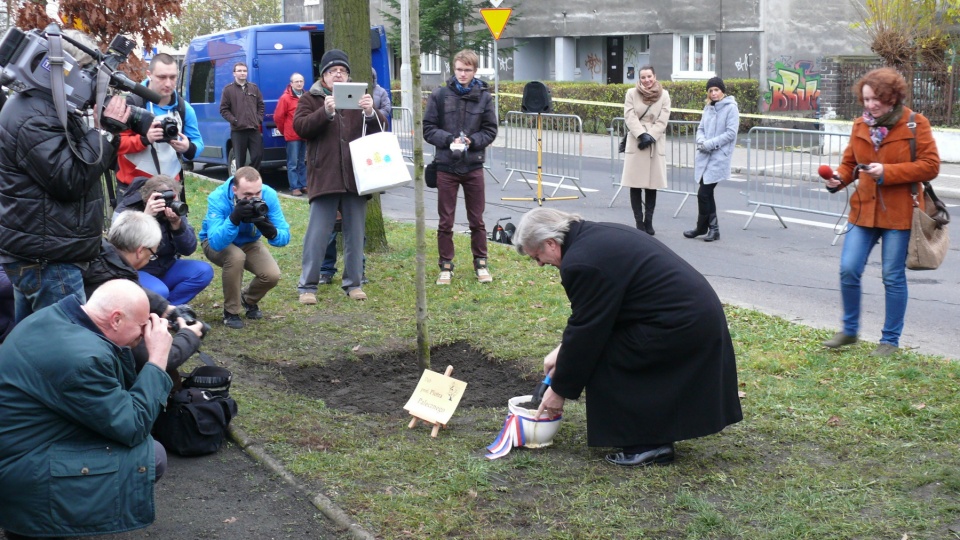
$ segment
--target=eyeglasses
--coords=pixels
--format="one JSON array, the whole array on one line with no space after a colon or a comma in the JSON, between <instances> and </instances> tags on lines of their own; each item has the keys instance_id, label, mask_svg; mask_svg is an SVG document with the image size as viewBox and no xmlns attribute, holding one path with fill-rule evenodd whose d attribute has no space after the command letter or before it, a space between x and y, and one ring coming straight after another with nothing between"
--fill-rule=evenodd
<instances>
[{"instance_id":1,"label":"eyeglasses","mask_svg":"<svg viewBox=\"0 0 960 540\"><path fill-rule=\"evenodd\" d=\"M459 73L471 73L475 71L475 69L471 68L456 68L455 71Z\"/></svg>"},{"instance_id":2,"label":"eyeglasses","mask_svg":"<svg viewBox=\"0 0 960 540\"><path fill-rule=\"evenodd\" d=\"M344 70L331 69L326 72L325 71L325 75L335 75L346 76L350 73L348 71Z\"/></svg>"},{"instance_id":3,"label":"eyeglasses","mask_svg":"<svg viewBox=\"0 0 960 540\"><path fill-rule=\"evenodd\" d=\"M157 260L158 256L155 250L151 248L147 247L144 249L147 249L151 254L151 256L149 260L152 261Z\"/></svg>"}]
</instances>

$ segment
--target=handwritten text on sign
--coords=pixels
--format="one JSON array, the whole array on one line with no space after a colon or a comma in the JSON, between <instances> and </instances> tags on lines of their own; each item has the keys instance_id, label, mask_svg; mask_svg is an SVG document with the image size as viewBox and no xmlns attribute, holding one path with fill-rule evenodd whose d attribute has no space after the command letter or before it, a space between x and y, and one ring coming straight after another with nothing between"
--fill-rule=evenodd
<instances>
[{"instance_id":1,"label":"handwritten text on sign","mask_svg":"<svg viewBox=\"0 0 960 540\"><path fill-rule=\"evenodd\" d=\"M408 403L403 408L424 421L444 424L448 423L456 409L464 393L467 383L443 375L430 370L425 370Z\"/></svg>"}]
</instances>

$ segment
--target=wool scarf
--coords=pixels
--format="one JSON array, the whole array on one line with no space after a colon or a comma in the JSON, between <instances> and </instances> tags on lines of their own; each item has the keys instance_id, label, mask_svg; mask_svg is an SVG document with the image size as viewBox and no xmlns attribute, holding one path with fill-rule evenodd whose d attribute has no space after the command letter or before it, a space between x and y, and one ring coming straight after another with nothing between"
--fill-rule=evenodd
<instances>
[{"instance_id":1,"label":"wool scarf","mask_svg":"<svg viewBox=\"0 0 960 540\"><path fill-rule=\"evenodd\" d=\"M889 129L895 125L901 119L903 112L903 108L902 104L898 104L885 114L875 118L870 112L865 110L862 117L865 124L869 127L870 137L874 144L875 151L879 151L882 140L888 135Z\"/></svg>"},{"instance_id":2,"label":"wool scarf","mask_svg":"<svg viewBox=\"0 0 960 540\"><path fill-rule=\"evenodd\" d=\"M636 85L637 91L640 95L644 104L650 105L659 100L662 94L662 87L659 81L655 81L653 86L649 89L643 86L639 80Z\"/></svg>"}]
</instances>

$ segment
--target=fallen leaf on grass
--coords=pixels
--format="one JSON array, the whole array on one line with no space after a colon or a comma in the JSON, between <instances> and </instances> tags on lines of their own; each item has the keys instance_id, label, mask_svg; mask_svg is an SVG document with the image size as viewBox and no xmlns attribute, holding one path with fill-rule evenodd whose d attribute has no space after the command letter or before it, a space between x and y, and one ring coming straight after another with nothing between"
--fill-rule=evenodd
<instances>
[{"instance_id":1,"label":"fallen leaf on grass","mask_svg":"<svg viewBox=\"0 0 960 540\"><path fill-rule=\"evenodd\" d=\"M836 427L837 426L841 425L841 421L839 417L835 415L833 415L828 419L827 424L827 425Z\"/></svg>"},{"instance_id":2,"label":"fallen leaf on grass","mask_svg":"<svg viewBox=\"0 0 960 540\"><path fill-rule=\"evenodd\" d=\"M542 317L538 319L537 322L543 322L548 320L547 317Z\"/></svg>"},{"instance_id":3,"label":"fallen leaf on grass","mask_svg":"<svg viewBox=\"0 0 960 540\"><path fill-rule=\"evenodd\" d=\"M362 346L358 344L358 345L352 348L353 353L354 352L357 352L361 347Z\"/></svg>"},{"instance_id":4,"label":"fallen leaf on grass","mask_svg":"<svg viewBox=\"0 0 960 540\"><path fill-rule=\"evenodd\" d=\"M738 397L741 398L741 399L746 397L746 392L740 391L738 391Z\"/></svg>"},{"instance_id":5,"label":"fallen leaf on grass","mask_svg":"<svg viewBox=\"0 0 960 540\"><path fill-rule=\"evenodd\" d=\"M920 410L924 409L926 407L925 403L914 404L913 406L915 409Z\"/></svg>"}]
</instances>

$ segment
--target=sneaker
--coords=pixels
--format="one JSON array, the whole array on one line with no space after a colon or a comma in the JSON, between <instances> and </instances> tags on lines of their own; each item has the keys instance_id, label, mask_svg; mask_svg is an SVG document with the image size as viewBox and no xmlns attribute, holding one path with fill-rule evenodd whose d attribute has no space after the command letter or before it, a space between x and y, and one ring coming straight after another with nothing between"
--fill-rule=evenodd
<instances>
[{"instance_id":1,"label":"sneaker","mask_svg":"<svg viewBox=\"0 0 960 540\"><path fill-rule=\"evenodd\" d=\"M367 299L367 295L359 288L355 288L350 290L347 294L349 298L359 301L363 301Z\"/></svg>"},{"instance_id":2,"label":"sneaker","mask_svg":"<svg viewBox=\"0 0 960 540\"><path fill-rule=\"evenodd\" d=\"M894 354L898 351L898 347L888 343L880 343L874 351L870 353L870 356L875 357L884 357L889 356Z\"/></svg>"},{"instance_id":3,"label":"sneaker","mask_svg":"<svg viewBox=\"0 0 960 540\"><path fill-rule=\"evenodd\" d=\"M827 348L836 348L856 343L858 340L857 336L850 336L842 332L837 332L832 338L822 343L823 346Z\"/></svg>"},{"instance_id":4,"label":"sneaker","mask_svg":"<svg viewBox=\"0 0 960 540\"><path fill-rule=\"evenodd\" d=\"M251 304L242 299L241 302L243 307L246 311L246 319L257 320L263 318L263 312L259 308L257 304Z\"/></svg>"},{"instance_id":5,"label":"sneaker","mask_svg":"<svg viewBox=\"0 0 960 540\"><path fill-rule=\"evenodd\" d=\"M228 328L235 329L240 329L244 328L244 324L239 315L240 314L232 314L224 310L224 315L223 322Z\"/></svg>"},{"instance_id":6,"label":"sneaker","mask_svg":"<svg viewBox=\"0 0 960 540\"><path fill-rule=\"evenodd\" d=\"M477 278L480 283L489 283L493 281L492 276L489 271L486 267L481 267L476 269Z\"/></svg>"},{"instance_id":7,"label":"sneaker","mask_svg":"<svg viewBox=\"0 0 960 540\"><path fill-rule=\"evenodd\" d=\"M436 285L449 285L451 282L454 270L454 266L452 262L443 262L440 266L441 271L436 281Z\"/></svg>"},{"instance_id":8,"label":"sneaker","mask_svg":"<svg viewBox=\"0 0 960 540\"><path fill-rule=\"evenodd\" d=\"M318 285L328 285L332 284L333 279L332 275L325 274L321 274L318 281Z\"/></svg>"},{"instance_id":9,"label":"sneaker","mask_svg":"<svg viewBox=\"0 0 960 540\"><path fill-rule=\"evenodd\" d=\"M306 305L317 305L318 301L315 294L310 292L306 292L299 295L299 303Z\"/></svg>"}]
</instances>

